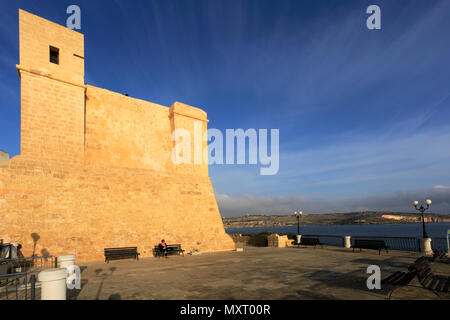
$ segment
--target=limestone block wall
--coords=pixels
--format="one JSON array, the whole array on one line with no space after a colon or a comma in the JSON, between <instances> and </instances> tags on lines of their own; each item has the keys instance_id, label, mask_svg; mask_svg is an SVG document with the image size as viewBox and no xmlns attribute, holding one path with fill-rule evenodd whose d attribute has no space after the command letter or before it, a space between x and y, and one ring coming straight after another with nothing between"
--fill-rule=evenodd
<instances>
[{"instance_id":1,"label":"limestone block wall","mask_svg":"<svg viewBox=\"0 0 450 320\"><path fill-rule=\"evenodd\" d=\"M171 127L169 119L169 108L141 100L135 99L103 89L87 86L86 99L86 161L93 164L99 164L137 168L145 168L168 172L173 171L173 163L170 156L172 148L171 135Z\"/></svg>"},{"instance_id":2,"label":"limestone block wall","mask_svg":"<svg viewBox=\"0 0 450 320\"><path fill-rule=\"evenodd\" d=\"M188 163L183 163L175 165L175 172L179 172L183 173L188 172L192 174L204 175L208 175L208 167L207 158L203 159L203 151L207 146L207 142L206 135L208 122L206 112L200 109L196 108L177 102L175 102L170 109L170 121L172 130L185 130L190 138L190 154L188 158ZM172 146L175 147L175 144L179 142L177 138L177 142L173 142ZM177 156L180 156L177 151Z\"/></svg>"},{"instance_id":3,"label":"limestone block wall","mask_svg":"<svg viewBox=\"0 0 450 320\"><path fill-rule=\"evenodd\" d=\"M277 234L272 234L267 237L268 245L268 247L279 247L279 235Z\"/></svg>"},{"instance_id":4,"label":"limestone block wall","mask_svg":"<svg viewBox=\"0 0 450 320\"><path fill-rule=\"evenodd\" d=\"M286 234L281 236L277 234L272 234L267 237L268 245L268 247L273 247L282 248L293 245L292 244L292 240L289 240Z\"/></svg>"},{"instance_id":5,"label":"limestone block wall","mask_svg":"<svg viewBox=\"0 0 450 320\"><path fill-rule=\"evenodd\" d=\"M234 243L246 246L249 245L249 246L264 247L268 246L268 236L266 235L255 234L249 235L234 234L230 234L230 236L234 242Z\"/></svg>"},{"instance_id":6,"label":"limestone block wall","mask_svg":"<svg viewBox=\"0 0 450 320\"><path fill-rule=\"evenodd\" d=\"M218 209L211 182L208 177L165 174L150 170L94 165L89 165L79 162L34 160L19 156L0 166L0 237L6 242L20 242L23 246L24 256L47 254L55 255L73 253L77 255L79 261L102 260L104 247L138 246L143 257L151 256L153 247L163 238L169 243L181 243L183 248L189 250L198 249L203 252L227 250L232 250L236 247L230 237L225 233Z\"/></svg>"},{"instance_id":7,"label":"limestone block wall","mask_svg":"<svg viewBox=\"0 0 450 320\"><path fill-rule=\"evenodd\" d=\"M161 171L185 174L196 174L208 176L208 163L202 158L200 163L195 162L195 145L194 140L196 135L201 138L197 144L201 154L207 146L207 141L203 139L207 130L207 115L203 110L177 102L171 108L142 100L133 98L104 89L86 85L85 130L85 158L90 163L98 163L135 168L146 168ZM178 129L182 129L189 133L192 139L190 145L190 164L181 164L175 165L172 156L172 151L176 142L172 140L172 133ZM198 132L195 132L197 126Z\"/></svg>"},{"instance_id":8,"label":"limestone block wall","mask_svg":"<svg viewBox=\"0 0 450 320\"><path fill-rule=\"evenodd\" d=\"M21 154L35 158L58 159L81 159L84 154L84 88L79 87L26 71L21 70L21 148Z\"/></svg>"}]
</instances>

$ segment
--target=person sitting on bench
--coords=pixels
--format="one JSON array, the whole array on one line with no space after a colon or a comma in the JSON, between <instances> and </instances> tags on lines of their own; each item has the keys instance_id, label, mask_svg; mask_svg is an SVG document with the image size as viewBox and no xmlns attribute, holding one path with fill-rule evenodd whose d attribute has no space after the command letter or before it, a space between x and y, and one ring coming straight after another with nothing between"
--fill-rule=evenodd
<instances>
[{"instance_id":1,"label":"person sitting on bench","mask_svg":"<svg viewBox=\"0 0 450 320\"><path fill-rule=\"evenodd\" d=\"M167 251L168 251L167 244L166 244L164 239L162 240L161 241L161 242L158 247L159 247L160 252L163 253L166 258L168 258Z\"/></svg>"}]
</instances>

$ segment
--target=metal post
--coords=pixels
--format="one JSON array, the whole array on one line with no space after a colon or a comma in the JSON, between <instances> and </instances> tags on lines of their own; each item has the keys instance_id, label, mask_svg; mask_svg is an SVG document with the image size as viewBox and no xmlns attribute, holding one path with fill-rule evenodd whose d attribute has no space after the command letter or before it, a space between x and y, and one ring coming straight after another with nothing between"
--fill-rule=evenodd
<instances>
[{"instance_id":1,"label":"metal post","mask_svg":"<svg viewBox=\"0 0 450 320\"><path fill-rule=\"evenodd\" d=\"M20 300L18 298L19 293L18 295L19 278L17 277L16 277L15 282L16 296L16 300Z\"/></svg>"},{"instance_id":2,"label":"metal post","mask_svg":"<svg viewBox=\"0 0 450 320\"><path fill-rule=\"evenodd\" d=\"M447 230L447 256L450 257L450 239L449 241L450 234L450 230Z\"/></svg>"},{"instance_id":3,"label":"metal post","mask_svg":"<svg viewBox=\"0 0 450 320\"><path fill-rule=\"evenodd\" d=\"M4 287L5 289L6 300L8 300L8 291L7 287L8 283L8 278L6 278L6 282Z\"/></svg>"},{"instance_id":4,"label":"metal post","mask_svg":"<svg viewBox=\"0 0 450 320\"><path fill-rule=\"evenodd\" d=\"M28 287L27 284L28 286L27 279L27 275L26 273L24 282L25 290L25 300L28 300L28 293L27 295L28 291Z\"/></svg>"},{"instance_id":5,"label":"metal post","mask_svg":"<svg viewBox=\"0 0 450 320\"><path fill-rule=\"evenodd\" d=\"M428 238L427 232L426 231L425 222L424 211L427 210L423 207L420 208L420 209L422 216L423 233L423 238Z\"/></svg>"},{"instance_id":6,"label":"metal post","mask_svg":"<svg viewBox=\"0 0 450 320\"><path fill-rule=\"evenodd\" d=\"M419 203L418 201L414 201L413 204L416 210L420 212L421 214L422 219L423 235L423 239L427 239L428 237L428 235L426 231L425 223L425 219L424 212L429 209L432 202L432 201L428 199L428 200L425 201L426 207L423 206L425 205L420 205L422 206L418 207Z\"/></svg>"},{"instance_id":7,"label":"metal post","mask_svg":"<svg viewBox=\"0 0 450 320\"><path fill-rule=\"evenodd\" d=\"M35 288L36 278L34 274L32 275L31 275L30 279L31 295L31 300L36 300L35 295Z\"/></svg>"},{"instance_id":8,"label":"metal post","mask_svg":"<svg viewBox=\"0 0 450 320\"><path fill-rule=\"evenodd\" d=\"M58 259L59 258L55 257L55 268L58 268Z\"/></svg>"}]
</instances>

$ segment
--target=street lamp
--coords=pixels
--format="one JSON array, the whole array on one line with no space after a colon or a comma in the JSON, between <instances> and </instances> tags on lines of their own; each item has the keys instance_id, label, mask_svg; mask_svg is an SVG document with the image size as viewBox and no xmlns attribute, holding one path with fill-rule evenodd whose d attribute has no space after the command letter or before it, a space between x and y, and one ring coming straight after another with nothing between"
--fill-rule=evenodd
<instances>
[{"instance_id":1,"label":"street lamp","mask_svg":"<svg viewBox=\"0 0 450 320\"><path fill-rule=\"evenodd\" d=\"M297 230L297 242L299 242L300 236L300 218L302 215L302 211L295 211L294 214L297 218L297 223L298 221L297 225L298 229Z\"/></svg>"},{"instance_id":2,"label":"street lamp","mask_svg":"<svg viewBox=\"0 0 450 320\"><path fill-rule=\"evenodd\" d=\"M428 238L428 235L426 231L425 222L424 212L429 209L429 208L432 203L432 201L428 199L428 200L425 201L426 206L425 208L422 204L419 208L419 202L414 200L413 205L415 208L417 210L421 212L422 221L423 231L423 239Z\"/></svg>"}]
</instances>

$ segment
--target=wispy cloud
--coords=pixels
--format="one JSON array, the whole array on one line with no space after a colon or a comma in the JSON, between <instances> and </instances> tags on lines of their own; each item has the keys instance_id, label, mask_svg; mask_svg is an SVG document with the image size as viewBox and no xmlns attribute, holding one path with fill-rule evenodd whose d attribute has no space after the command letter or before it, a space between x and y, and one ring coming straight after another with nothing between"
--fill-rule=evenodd
<instances>
[{"instance_id":1,"label":"wispy cloud","mask_svg":"<svg viewBox=\"0 0 450 320\"><path fill-rule=\"evenodd\" d=\"M310 195L319 194L332 196L353 195L363 195L374 188L384 192L389 191L419 189L439 184L446 185L450 180L450 148L447 147L450 140L450 129L446 127L433 128L417 132L413 126L409 130L405 130L401 122L396 130L380 135L372 135L362 134L334 139L332 144L315 148L310 147L295 149L284 146L281 151L280 158L280 170L278 175L271 177L260 177L255 167L234 166L232 167L214 166L211 171L215 187L221 192L231 192L235 195L247 193L255 195L268 194L287 194L301 192Z\"/></svg>"},{"instance_id":2,"label":"wispy cloud","mask_svg":"<svg viewBox=\"0 0 450 320\"><path fill-rule=\"evenodd\" d=\"M437 188L426 190L416 190L405 192L399 192L383 195L339 199L325 198L311 198L301 195L262 197L256 197L249 195L245 195L238 197L233 197L223 194L219 194L216 196L222 216L231 217L241 216L247 214L267 214L290 215L296 210L301 210L306 214L325 213L352 212L373 210L378 211L386 211L413 212L412 202L416 200L423 201L428 198L433 200L431 212L440 213L446 213L450 214L450 188Z\"/></svg>"}]
</instances>

